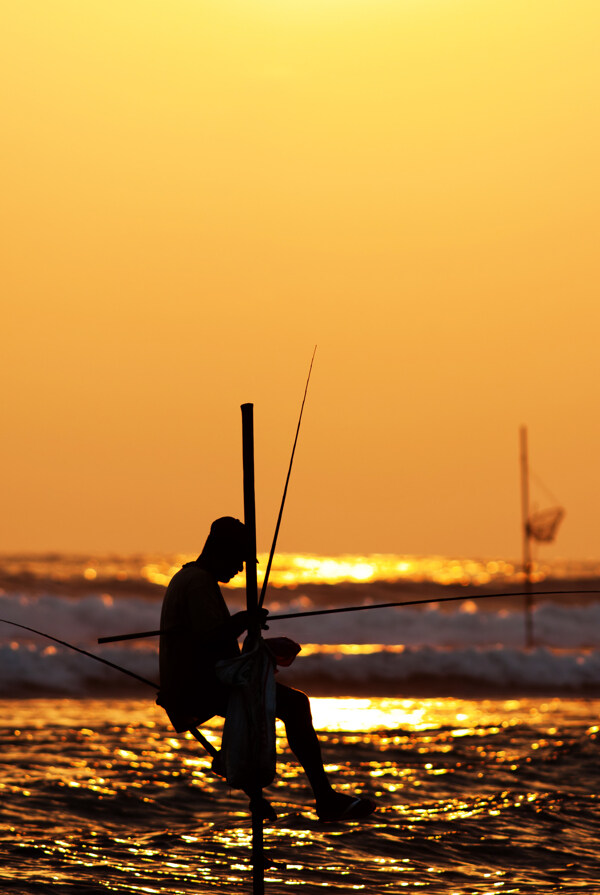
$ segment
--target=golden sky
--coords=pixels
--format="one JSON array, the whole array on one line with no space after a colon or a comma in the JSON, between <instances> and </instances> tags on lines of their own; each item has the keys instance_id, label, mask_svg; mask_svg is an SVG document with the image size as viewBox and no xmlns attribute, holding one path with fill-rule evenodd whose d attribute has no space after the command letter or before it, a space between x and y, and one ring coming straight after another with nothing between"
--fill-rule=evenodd
<instances>
[{"instance_id":1,"label":"golden sky","mask_svg":"<svg viewBox=\"0 0 600 895\"><path fill-rule=\"evenodd\" d=\"M518 557L520 553L518 428L528 425L532 470L568 510L558 541L542 555L597 558L600 481L599 221L600 2L594 0L55 0L21 0L5 8L0 39L2 98L2 453L0 550L196 550L212 517L242 511L240 403L254 402L259 549L269 549L313 345L318 348L280 539L281 549L327 553L382 552ZM553 501L532 482L532 496L541 506Z\"/></svg>"}]
</instances>

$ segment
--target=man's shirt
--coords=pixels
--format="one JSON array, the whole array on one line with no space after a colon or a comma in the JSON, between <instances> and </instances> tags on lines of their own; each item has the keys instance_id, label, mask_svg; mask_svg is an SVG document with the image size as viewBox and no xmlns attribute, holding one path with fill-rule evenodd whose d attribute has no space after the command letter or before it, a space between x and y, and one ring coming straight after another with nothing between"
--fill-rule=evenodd
<instances>
[{"instance_id":1,"label":"man's shirt","mask_svg":"<svg viewBox=\"0 0 600 895\"><path fill-rule=\"evenodd\" d=\"M226 691L216 678L215 663L221 659L238 655L240 651L237 639L232 635L226 635L221 629L231 616L215 577L195 562L185 564L173 577L167 589L162 608L159 663L160 667L161 703L180 712L190 713L200 723L218 712Z\"/></svg>"}]
</instances>

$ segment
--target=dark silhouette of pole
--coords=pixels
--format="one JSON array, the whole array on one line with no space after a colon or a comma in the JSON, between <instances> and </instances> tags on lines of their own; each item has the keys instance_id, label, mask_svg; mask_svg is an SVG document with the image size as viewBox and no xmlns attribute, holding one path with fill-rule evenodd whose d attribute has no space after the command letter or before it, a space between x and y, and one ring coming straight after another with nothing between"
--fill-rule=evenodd
<instances>
[{"instance_id":1,"label":"dark silhouette of pole","mask_svg":"<svg viewBox=\"0 0 600 895\"><path fill-rule=\"evenodd\" d=\"M531 556L531 544L529 524L529 477L527 428L523 425L520 429L520 457L521 479L521 505L522 527L522 547L525 599L525 636L527 648L532 648L534 644L533 623L532 565Z\"/></svg>"},{"instance_id":2,"label":"dark silhouette of pole","mask_svg":"<svg viewBox=\"0 0 600 895\"><path fill-rule=\"evenodd\" d=\"M251 643L255 643L260 635L261 629L258 612L257 566L254 460L253 404L245 404L241 406L242 416L243 470L244 520L247 541L245 562L246 578L246 604L249 617L248 634ZM258 778L259 769L256 767L256 783L248 789L252 816L252 847L253 891L254 895L264 895L264 868L262 798L262 787Z\"/></svg>"}]
</instances>

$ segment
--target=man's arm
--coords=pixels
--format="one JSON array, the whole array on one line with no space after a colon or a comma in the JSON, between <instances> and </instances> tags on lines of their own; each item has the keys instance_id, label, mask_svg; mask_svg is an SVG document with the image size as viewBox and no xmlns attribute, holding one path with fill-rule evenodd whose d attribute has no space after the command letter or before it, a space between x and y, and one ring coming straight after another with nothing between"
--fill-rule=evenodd
<instances>
[{"instance_id":1,"label":"man's arm","mask_svg":"<svg viewBox=\"0 0 600 895\"><path fill-rule=\"evenodd\" d=\"M249 615L247 610L242 610L229 617L227 620L209 629L205 629L200 631L196 630L195 634L200 644L207 647L219 647L234 638L236 639L247 630L249 622ZM260 608L259 613L261 627L265 627L265 622L268 615L268 609Z\"/></svg>"}]
</instances>

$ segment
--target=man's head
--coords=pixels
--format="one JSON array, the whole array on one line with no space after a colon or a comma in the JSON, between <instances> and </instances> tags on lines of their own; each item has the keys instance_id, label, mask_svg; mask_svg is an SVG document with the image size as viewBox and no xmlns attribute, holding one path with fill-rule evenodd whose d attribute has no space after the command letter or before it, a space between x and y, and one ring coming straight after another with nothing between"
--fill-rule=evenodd
<instances>
[{"instance_id":1,"label":"man's head","mask_svg":"<svg viewBox=\"0 0 600 895\"><path fill-rule=\"evenodd\" d=\"M239 520L233 517L226 516L217 519L212 523L210 531L200 557L204 565L214 573L218 581L225 583L242 571L247 549L245 525Z\"/></svg>"}]
</instances>

